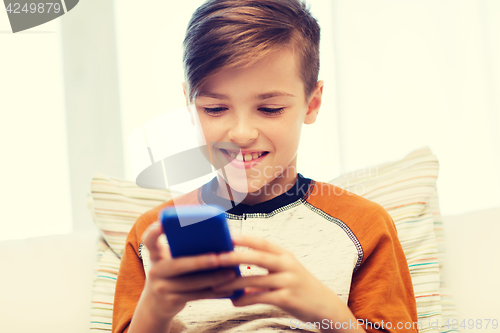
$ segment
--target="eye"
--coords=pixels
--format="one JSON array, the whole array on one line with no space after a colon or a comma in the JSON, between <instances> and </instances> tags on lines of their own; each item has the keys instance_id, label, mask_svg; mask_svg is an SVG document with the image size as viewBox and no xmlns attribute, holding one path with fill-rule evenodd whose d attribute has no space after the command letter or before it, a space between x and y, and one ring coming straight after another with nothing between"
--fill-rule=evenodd
<instances>
[{"instance_id":1,"label":"eye","mask_svg":"<svg viewBox=\"0 0 500 333\"><path fill-rule=\"evenodd\" d=\"M281 108L259 108L260 111L262 111L267 114L279 114L283 113L284 108L283 107Z\"/></svg>"},{"instance_id":2,"label":"eye","mask_svg":"<svg viewBox=\"0 0 500 333\"><path fill-rule=\"evenodd\" d=\"M216 115L220 114L225 110L227 110L228 109L224 107L208 108L205 107L204 110L205 113L211 115Z\"/></svg>"}]
</instances>

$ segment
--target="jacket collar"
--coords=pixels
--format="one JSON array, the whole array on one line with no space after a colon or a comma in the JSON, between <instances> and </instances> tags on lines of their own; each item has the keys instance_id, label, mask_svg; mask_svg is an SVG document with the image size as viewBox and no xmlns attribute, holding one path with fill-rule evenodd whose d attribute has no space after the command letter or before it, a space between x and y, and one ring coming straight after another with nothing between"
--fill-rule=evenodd
<instances>
[{"instance_id":1,"label":"jacket collar","mask_svg":"<svg viewBox=\"0 0 500 333\"><path fill-rule=\"evenodd\" d=\"M303 177L299 172L296 182L292 188L276 197L266 201L253 205L249 205L241 203L237 204L233 201L220 197L216 193L218 185L217 176L215 177L209 182L203 185L201 191L201 202L211 205L217 205L225 209L226 212L236 215L259 213L267 214L275 210L292 203L302 198L302 199L306 200L310 192L310 187L315 183L311 179Z\"/></svg>"}]
</instances>

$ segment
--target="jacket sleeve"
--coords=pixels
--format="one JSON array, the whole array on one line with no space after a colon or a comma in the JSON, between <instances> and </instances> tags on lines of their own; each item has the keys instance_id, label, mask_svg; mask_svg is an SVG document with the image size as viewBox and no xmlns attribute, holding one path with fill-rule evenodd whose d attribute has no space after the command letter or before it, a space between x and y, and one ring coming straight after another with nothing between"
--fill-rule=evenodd
<instances>
[{"instance_id":1,"label":"jacket sleeve","mask_svg":"<svg viewBox=\"0 0 500 333\"><path fill-rule=\"evenodd\" d=\"M348 303L349 307L359 322L363 321L363 327L368 332L418 332L416 304L411 278L406 258L398 237L396 228L391 217L381 206L380 209L371 212L372 223L366 224L364 230L360 233L363 238L359 239L363 250L363 260L360 266L353 275Z\"/></svg>"},{"instance_id":2,"label":"jacket sleeve","mask_svg":"<svg viewBox=\"0 0 500 333\"><path fill-rule=\"evenodd\" d=\"M134 312L137 305L145 284L145 275L142 261L139 255L138 250L142 235L139 231L137 226L140 221L140 217L127 236L125 248L123 253L117 278L113 309L112 332L117 333L127 332Z\"/></svg>"}]
</instances>

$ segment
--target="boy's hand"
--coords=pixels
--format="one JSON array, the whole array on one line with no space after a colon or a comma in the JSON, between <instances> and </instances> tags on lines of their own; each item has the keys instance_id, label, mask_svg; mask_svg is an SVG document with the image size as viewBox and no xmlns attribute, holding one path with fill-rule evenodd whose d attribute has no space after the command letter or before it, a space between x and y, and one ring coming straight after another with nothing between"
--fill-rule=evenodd
<instances>
[{"instance_id":1,"label":"boy's hand","mask_svg":"<svg viewBox=\"0 0 500 333\"><path fill-rule=\"evenodd\" d=\"M245 289L245 294L232 302L236 306L244 306L259 303L275 305L300 320L307 322L319 322L324 319L333 320L342 320L350 311L347 307L333 291L318 280L300 264L292 253L264 239L241 235L236 235L232 237L234 245L250 247L253 251L224 253L218 255L219 266L233 266L241 264L253 264L268 270L268 275L257 275L237 278L230 282L218 286L213 290L220 291L232 291L236 289Z\"/></svg>"},{"instance_id":2,"label":"boy's hand","mask_svg":"<svg viewBox=\"0 0 500 333\"><path fill-rule=\"evenodd\" d=\"M157 240L163 231L160 223L153 223L145 233L144 243L150 253L151 266L141 299L140 304L149 308L157 319L170 320L185 307L186 302L198 299L215 298L233 295L231 291L215 292L212 287L234 279L235 275L232 269L223 269L216 272L195 272L201 270L217 268L218 265L215 254L211 254L178 258L172 258L168 247Z\"/></svg>"}]
</instances>

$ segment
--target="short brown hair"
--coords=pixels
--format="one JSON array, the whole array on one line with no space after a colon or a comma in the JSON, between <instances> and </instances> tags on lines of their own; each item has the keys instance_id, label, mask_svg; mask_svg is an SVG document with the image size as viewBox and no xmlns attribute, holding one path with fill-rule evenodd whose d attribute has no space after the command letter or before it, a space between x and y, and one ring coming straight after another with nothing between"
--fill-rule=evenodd
<instances>
[{"instance_id":1,"label":"short brown hair","mask_svg":"<svg viewBox=\"0 0 500 333\"><path fill-rule=\"evenodd\" d=\"M206 0L193 14L188 26L183 44L183 62L189 102L193 101L196 93L210 75L215 74L223 68L245 67L261 59L272 52L288 47L300 56L298 62L300 75L303 82L306 100L314 90L318 79L319 58L320 27L304 3L299 0Z\"/></svg>"}]
</instances>

